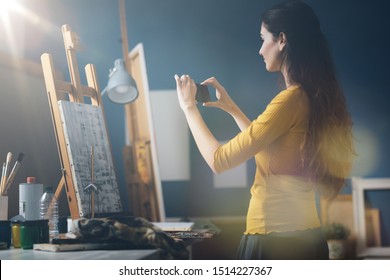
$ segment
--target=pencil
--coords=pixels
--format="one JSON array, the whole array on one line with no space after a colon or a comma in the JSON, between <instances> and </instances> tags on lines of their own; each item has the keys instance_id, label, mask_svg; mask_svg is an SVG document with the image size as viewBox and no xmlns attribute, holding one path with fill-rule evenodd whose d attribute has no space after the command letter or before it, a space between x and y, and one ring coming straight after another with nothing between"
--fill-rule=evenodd
<instances>
[{"instance_id":1,"label":"pencil","mask_svg":"<svg viewBox=\"0 0 390 280\"><path fill-rule=\"evenodd\" d=\"M18 171L22 160L24 155L23 153L19 153L18 157L12 169L9 177L5 185L5 186L4 190L3 195L7 195L8 190L10 187L13 181L15 176Z\"/></svg>"}]
</instances>

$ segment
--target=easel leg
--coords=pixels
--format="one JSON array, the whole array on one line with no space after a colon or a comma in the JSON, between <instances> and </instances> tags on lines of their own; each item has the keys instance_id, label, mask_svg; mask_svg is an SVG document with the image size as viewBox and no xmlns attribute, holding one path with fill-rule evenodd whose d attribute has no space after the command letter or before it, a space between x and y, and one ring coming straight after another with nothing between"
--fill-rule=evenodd
<instances>
[{"instance_id":1,"label":"easel leg","mask_svg":"<svg viewBox=\"0 0 390 280\"><path fill-rule=\"evenodd\" d=\"M64 176L62 176L60 181L56 189L55 193L55 197L57 200L58 201L60 195L62 190L65 185L65 181Z\"/></svg>"}]
</instances>

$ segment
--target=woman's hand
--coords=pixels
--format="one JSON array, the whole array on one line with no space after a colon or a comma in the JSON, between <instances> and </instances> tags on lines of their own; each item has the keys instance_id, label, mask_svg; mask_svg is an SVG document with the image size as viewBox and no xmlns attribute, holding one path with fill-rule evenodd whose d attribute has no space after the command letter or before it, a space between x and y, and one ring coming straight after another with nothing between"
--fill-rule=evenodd
<instances>
[{"instance_id":1,"label":"woman's hand","mask_svg":"<svg viewBox=\"0 0 390 280\"><path fill-rule=\"evenodd\" d=\"M196 96L196 86L194 82L188 75L184 75L179 78L179 76L175 75L177 90L178 98L180 106L183 111L187 121L189 127L193 135L195 141L203 157L212 170L216 172L214 165L214 154L216 150L219 146L219 142L215 138L207 126L202 117L196 105L195 94Z\"/></svg>"},{"instance_id":2,"label":"woman's hand","mask_svg":"<svg viewBox=\"0 0 390 280\"><path fill-rule=\"evenodd\" d=\"M195 106L196 106L197 101L196 103L195 97L196 93L196 86L194 81L187 75L182 75L179 79L179 75L175 75L176 84L179 103L180 106L182 110Z\"/></svg>"},{"instance_id":3,"label":"woman's hand","mask_svg":"<svg viewBox=\"0 0 390 280\"><path fill-rule=\"evenodd\" d=\"M219 108L225 111L226 112L231 114L234 109L236 109L237 106L231 98L223 86L218 82L216 78L212 77L204 81L202 84L209 85L213 86L216 90L216 95L217 101L213 101L207 102L204 103L203 106L208 107L214 107Z\"/></svg>"},{"instance_id":4,"label":"woman's hand","mask_svg":"<svg viewBox=\"0 0 390 280\"><path fill-rule=\"evenodd\" d=\"M204 103L203 106L210 107L215 107L219 108L223 110L232 116L235 120L241 131L245 130L251 123L247 116L246 116L231 98L223 86L213 77L212 77L201 83L204 84L213 86L216 90L216 95L217 101Z\"/></svg>"}]
</instances>

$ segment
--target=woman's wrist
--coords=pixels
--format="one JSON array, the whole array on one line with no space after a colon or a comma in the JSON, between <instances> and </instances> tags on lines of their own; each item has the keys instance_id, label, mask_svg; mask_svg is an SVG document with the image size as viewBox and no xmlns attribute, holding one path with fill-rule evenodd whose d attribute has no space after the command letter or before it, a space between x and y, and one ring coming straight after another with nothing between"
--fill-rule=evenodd
<instances>
[{"instance_id":1,"label":"woman's wrist","mask_svg":"<svg viewBox=\"0 0 390 280\"><path fill-rule=\"evenodd\" d=\"M231 107L230 105L228 109L229 109L228 113L232 116L233 116L233 117L242 113L240 108L234 103L233 105L232 103Z\"/></svg>"},{"instance_id":2,"label":"woman's wrist","mask_svg":"<svg viewBox=\"0 0 390 280\"><path fill-rule=\"evenodd\" d=\"M197 108L196 104L184 104L186 105L182 105L181 108L183 112L191 111L195 109L197 109Z\"/></svg>"}]
</instances>

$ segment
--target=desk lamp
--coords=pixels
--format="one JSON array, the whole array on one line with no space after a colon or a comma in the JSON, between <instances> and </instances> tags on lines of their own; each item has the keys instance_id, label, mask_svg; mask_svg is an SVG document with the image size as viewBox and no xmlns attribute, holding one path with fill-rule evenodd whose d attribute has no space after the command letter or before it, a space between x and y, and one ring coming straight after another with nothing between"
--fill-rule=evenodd
<instances>
[{"instance_id":1,"label":"desk lamp","mask_svg":"<svg viewBox=\"0 0 390 280\"><path fill-rule=\"evenodd\" d=\"M133 102L138 96L138 91L136 83L134 79L130 76L125 67L125 63L123 59L117 59L114 63L115 67L112 69L110 69L109 80L106 88L103 90L102 95L104 95L107 91L107 95L110 101L114 103L121 104L125 104Z\"/></svg>"}]
</instances>

